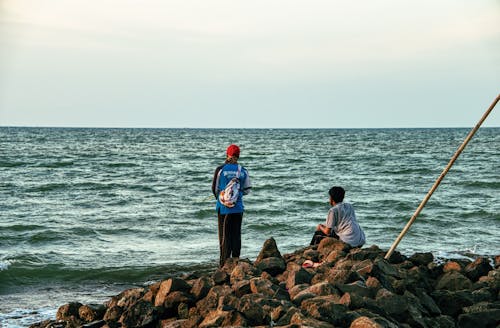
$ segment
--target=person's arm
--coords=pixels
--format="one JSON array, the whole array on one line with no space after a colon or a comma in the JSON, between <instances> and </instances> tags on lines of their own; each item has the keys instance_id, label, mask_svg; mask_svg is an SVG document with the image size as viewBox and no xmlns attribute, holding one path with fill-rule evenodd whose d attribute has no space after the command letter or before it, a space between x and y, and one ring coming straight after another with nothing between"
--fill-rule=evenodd
<instances>
[{"instance_id":1,"label":"person's arm","mask_svg":"<svg viewBox=\"0 0 500 328\"><path fill-rule=\"evenodd\" d=\"M323 232L325 235L330 236L330 235L332 231L332 229L328 227L323 224L320 224L317 226L317 230Z\"/></svg>"},{"instance_id":2,"label":"person's arm","mask_svg":"<svg viewBox=\"0 0 500 328\"><path fill-rule=\"evenodd\" d=\"M333 208L331 208L328 213L327 216L325 223L326 224L320 224L317 226L317 230L320 231L329 236L331 235L332 231L335 221Z\"/></svg>"}]
</instances>

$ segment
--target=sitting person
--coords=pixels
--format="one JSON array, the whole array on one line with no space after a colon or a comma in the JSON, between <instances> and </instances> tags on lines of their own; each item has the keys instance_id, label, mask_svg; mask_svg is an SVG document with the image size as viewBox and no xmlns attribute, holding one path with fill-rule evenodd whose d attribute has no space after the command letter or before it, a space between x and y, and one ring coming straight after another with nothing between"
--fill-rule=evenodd
<instances>
[{"instance_id":1,"label":"sitting person","mask_svg":"<svg viewBox=\"0 0 500 328\"><path fill-rule=\"evenodd\" d=\"M328 213L325 224L320 224L318 225L310 244L311 245L319 244L322 239L326 237L332 237L340 240L348 244L353 247L361 247L365 242L365 235L357 221L354 209L351 204L343 202L345 191L342 187L334 186L329 191L331 208Z\"/></svg>"}]
</instances>

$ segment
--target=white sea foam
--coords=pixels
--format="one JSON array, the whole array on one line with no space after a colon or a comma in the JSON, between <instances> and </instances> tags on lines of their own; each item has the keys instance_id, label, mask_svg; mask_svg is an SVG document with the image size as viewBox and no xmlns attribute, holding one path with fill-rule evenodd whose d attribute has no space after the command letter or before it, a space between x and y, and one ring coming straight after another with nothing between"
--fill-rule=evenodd
<instances>
[{"instance_id":1,"label":"white sea foam","mask_svg":"<svg viewBox=\"0 0 500 328\"><path fill-rule=\"evenodd\" d=\"M32 324L46 320L55 318L56 313L58 309L52 308L41 308L36 310L26 309L16 309L10 312L6 313L0 313L0 327L4 328L18 328L27 327Z\"/></svg>"},{"instance_id":2,"label":"white sea foam","mask_svg":"<svg viewBox=\"0 0 500 328\"><path fill-rule=\"evenodd\" d=\"M7 260L3 260L5 261L0 261L0 271L7 270L8 268L11 264L11 262Z\"/></svg>"}]
</instances>

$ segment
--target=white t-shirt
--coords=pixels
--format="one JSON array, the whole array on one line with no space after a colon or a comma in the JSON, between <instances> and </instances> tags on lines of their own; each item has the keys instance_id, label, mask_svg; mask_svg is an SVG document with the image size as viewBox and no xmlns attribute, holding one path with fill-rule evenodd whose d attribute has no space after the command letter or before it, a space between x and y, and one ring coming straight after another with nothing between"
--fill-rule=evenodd
<instances>
[{"instance_id":1,"label":"white t-shirt","mask_svg":"<svg viewBox=\"0 0 500 328\"><path fill-rule=\"evenodd\" d=\"M339 237L342 241L354 247L362 246L365 242L365 235L357 221L354 209L351 204L342 202L338 203L329 210L325 224L325 226L332 229Z\"/></svg>"}]
</instances>

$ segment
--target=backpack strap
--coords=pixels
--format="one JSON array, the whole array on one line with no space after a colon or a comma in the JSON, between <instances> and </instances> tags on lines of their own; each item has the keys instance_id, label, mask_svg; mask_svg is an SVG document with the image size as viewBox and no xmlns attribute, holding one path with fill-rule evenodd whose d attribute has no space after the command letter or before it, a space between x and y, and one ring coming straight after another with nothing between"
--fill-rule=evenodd
<instances>
[{"instance_id":1,"label":"backpack strap","mask_svg":"<svg viewBox=\"0 0 500 328\"><path fill-rule=\"evenodd\" d=\"M238 168L237 172L236 177L237 178L239 179L240 177L242 168L240 164L238 164Z\"/></svg>"}]
</instances>

